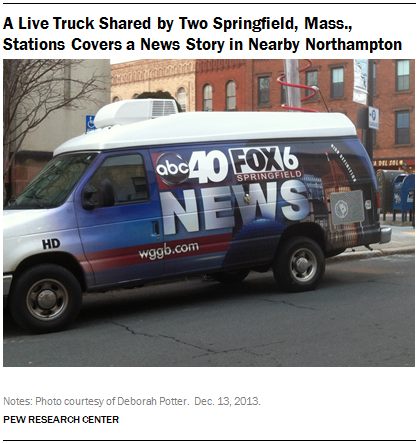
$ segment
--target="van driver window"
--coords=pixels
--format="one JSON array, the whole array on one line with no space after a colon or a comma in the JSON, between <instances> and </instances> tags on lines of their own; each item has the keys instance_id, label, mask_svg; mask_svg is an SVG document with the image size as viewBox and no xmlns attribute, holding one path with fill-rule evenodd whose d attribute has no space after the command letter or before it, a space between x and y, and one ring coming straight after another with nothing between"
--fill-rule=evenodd
<instances>
[{"instance_id":1,"label":"van driver window","mask_svg":"<svg viewBox=\"0 0 418 443\"><path fill-rule=\"evenodd\" d=\"M115 205L149 201L149 190L142 156L138 154L129 154L120 156L110 157L105 160L89 182L88 185L97 188L101 180L106 179L110 180L114 190L115 196Z\"/></svg>"}]
</instances>

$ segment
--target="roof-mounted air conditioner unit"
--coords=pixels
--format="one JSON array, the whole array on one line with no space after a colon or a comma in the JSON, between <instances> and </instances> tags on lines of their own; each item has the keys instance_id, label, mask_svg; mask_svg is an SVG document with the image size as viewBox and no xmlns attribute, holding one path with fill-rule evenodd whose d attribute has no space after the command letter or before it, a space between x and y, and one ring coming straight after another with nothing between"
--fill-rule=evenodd
<instances>
[{"instance_id":1,"label":"roof-mounted air conditioner unit","mask_svg":"<svg viewBox=\"0 0 418 443\"><path fill-rule=\"evenodd\" d=\"M98 111L94 121L96 128L100 128L117 125L127 125L178 113L177 106L175 100L163 99L134 99L115 102L105 106Z\"/></svg>"}]
</instances>

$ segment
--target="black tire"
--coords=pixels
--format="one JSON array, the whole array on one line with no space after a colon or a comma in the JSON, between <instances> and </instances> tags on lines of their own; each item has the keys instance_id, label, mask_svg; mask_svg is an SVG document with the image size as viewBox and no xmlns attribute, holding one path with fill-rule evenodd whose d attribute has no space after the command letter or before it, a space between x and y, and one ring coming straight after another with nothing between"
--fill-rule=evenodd
<instances>
[{"instance_id":1,"label":"black tire","mask_svg":"<svg viewBox=\"0 0 418 443\"><path fill-rule=\"evenodd\" d=\"M323 251L315 241L307 237L296 237L288 240L282 245L279 246L279 250L273 265L273 272L276 280L282 288L289 292L298 292L314 290L320 283L323 277L325 270L325 260Z\"/></svg>"},{"instance_id":2,"label":"black tire","mask_svg":"<svg viewBox=\"0 0 418 443\"><path fill-rule=\"evenodd\" d=\"M12 288L8 303L10 311L15 321L23 328L34 333L44 333L60 331L66 328L74 321L80 310L82 302L82 292L79 282L71 272L61 266L50 264L45 264L30 268L17 278Z\"/></svg>"},{"instance_id":3,"label":"black tire","mask_svg":"<svg viewBox=\"0 0 418 443\"><path fill-rule=\"evenodd\" d=\"M223 284L229 284L229 285L241 283L248 275L250 271L246 269L240 269L242 270L232 271L226 271L213 274L211 276L214 280L219 282Z\"/></svg>"}]
</instances>

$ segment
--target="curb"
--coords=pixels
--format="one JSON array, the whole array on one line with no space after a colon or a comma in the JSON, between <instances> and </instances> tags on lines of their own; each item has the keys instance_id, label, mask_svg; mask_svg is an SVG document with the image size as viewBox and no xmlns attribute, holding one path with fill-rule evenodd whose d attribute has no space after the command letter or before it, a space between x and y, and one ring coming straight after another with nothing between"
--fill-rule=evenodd
<instances>
[{"instance_id":1,"label":"curb","mask_svg":"<svg viewBox=\"0 0 418 443\"><path fill-rule=\"evenodd\" d=\"M382 221L380 222L381 226L390 226L409 227L414 227L414 225L412 221L403 221L405 222L399 221L393 221L385 220L387 221Z\"/></svg>"},{"instance_id":2,"label":"curb","mask_svg":"<svg viewBox=\"0 0 418 443\"><path fill-rule=\"evenodd\" d=\"M345 252L337 256L326 259L326 263L331 263L339 261L344 261L369 258L380 257L401 254L415 254L415 246L407 246L405 247L396 248L392 249L375 249L371 251L365 251Z\"/></svg>"}]
</instances>

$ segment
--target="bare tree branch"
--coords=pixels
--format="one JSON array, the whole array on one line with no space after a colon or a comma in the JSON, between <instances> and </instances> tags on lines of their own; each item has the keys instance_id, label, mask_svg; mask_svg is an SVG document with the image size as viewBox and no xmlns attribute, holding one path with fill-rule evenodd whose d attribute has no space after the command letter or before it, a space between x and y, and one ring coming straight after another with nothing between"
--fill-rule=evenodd
<instances>
[{"instance_id":1,"label":"bare tree branch","mask_svg":"<svg viewBox=\"0 0 418 443\"><path fill-rule=\"evenodd\" d=\"M83 67L84 60L33 60L29 59L23 60L7 60L3 60L3 181L15 157L28 134L36 129L50 114L61 108L72 109L81 109L85 103L98 103L98 92L104 91L110 79L95 72L89 79L83 80L72 78L70 74L78 67Z\"/></svg>"}]
</instances>

